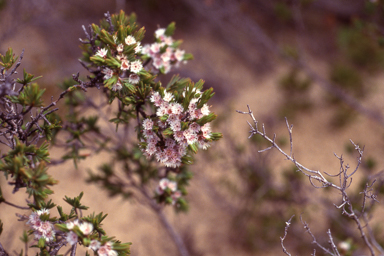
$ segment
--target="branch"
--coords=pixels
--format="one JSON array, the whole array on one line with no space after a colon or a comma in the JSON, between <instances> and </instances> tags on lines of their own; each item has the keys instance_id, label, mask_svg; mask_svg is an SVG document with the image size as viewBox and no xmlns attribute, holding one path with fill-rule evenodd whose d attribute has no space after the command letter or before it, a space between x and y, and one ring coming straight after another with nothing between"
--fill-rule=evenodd
<instances>
[{"instance_id":1,"label":"branch","mask_svg":"<svg viewBox=\"0 0 384 256\"><path fill-rule=\"evenodd\" d=\"M288 255L291 256L291 254L285 249L287 248L285 248L283 243L287 235L289 226L290 226L292 218L296 215L292 215L291 217L286 223L284 235L283 237L280 237L281 245L283 249L283 252Z\"/></svg>"}]
</instances>

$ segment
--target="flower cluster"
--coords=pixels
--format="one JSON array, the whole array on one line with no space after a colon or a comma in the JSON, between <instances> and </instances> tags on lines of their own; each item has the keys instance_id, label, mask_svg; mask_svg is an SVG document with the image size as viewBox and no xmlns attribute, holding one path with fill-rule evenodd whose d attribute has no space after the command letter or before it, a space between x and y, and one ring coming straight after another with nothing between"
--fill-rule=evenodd
<instances>
[{"instance_id":1,"label":"flower cluster","mask_svg":"<svg viewBox=\"0 0 384 256\"><path fill-rule=\"evenodd\" d=\"M180 166L182 161L182 157L186 155L188 145L195 144L201 148L206 149L210 146L208 139L210 139L211 130L209 122L201 126L195 121L210 113L208 105L204 104L202 108L197 108L197 102L200 98L193 98L186 110L180 103L174 101L174 97L171 93L164 91L164 97L161 97L160 92L154 92L150 99L157 108L156 114L158 122L156 123L150 118L145 119L142 124L144 138L147 146L141 150L148 156L155 156L157 160L166 166L175 168ZM160 135L167 130L169 136L165 137Z\"/></svg>"},{"instance_id":2,"label":"flower cluster","mask_svg":"<svg viewBox=\"0 0 384 256\"><path fill-rule=\"evenodd\" d=\"M52 242L54 240L55 236L55 232L53 224L49 221L42 221L40 217L44 214L49 215L49 210L47 209L43 209L31 213L28 219L27 224L30 225L30 226L33 231L34 236L36 240L43 238L48 242Z\"/></svg>"},{"instance_id":3,"label":"flower cluster","mask_svg":"<svg viewBox=\"0 0 384 256\"><path fill-rule=\"evenodd\" d=\"M177 48L178 43L176 43L172 37L165 34L166 30L165 28L160 28L155 31L156 42L152 44L145 45L142 49L142 53L145 57L150 58L153 60L152 64L155 69L159 70L164 74L168 73L171 69L172 65L177 65L184 60L184 64L186 62L185 57L185 51Z\"/></svg>"},{"instance_id":4,"label":"flower cluster","mask_svg":"<svg viewBox=\"0 0 384 256\"><path fill-rule=\"evenodd\" d=\"M91 223L85 222L80 222L79 220L75 220L66 223L66 226L68 230L73 230L77 226L82 233L82 234L86 236L90 234L93 230L93 226ZM77 234L73 231L71 231L67 233L67 242L72 245L76 244L78 242L78 238ZM98 249L93 249L96 250Z\"/></svg>"},{"instance_id":5,"label":"flower cluster","mask_svg":"<svg viewBox=\"0 0 384 256\"><path fill-rule=\"evenodd\" d=\"M134 46L134 53L137 54L141 53L142 49L141 42L136 41L135 37L131 35L128 35L123 42L119 43L116 35L113 38L116 45L116 49L112 49L104 48L98 50L95 55L104 59L108 58L108 53L111 53L109 58L113 58L113 61L118 61L121 70L117 70L106 67L101 71L104 75L103 79L106 81L110 79L115 75L117 75L117 79L115 83L112 84L112 91L118 91L122 89L123 82L127 82L131 84L138 84L140 80L139 72L143 69L143 65L140 59L136 59L130 62L125 52L129 51L126 48L129 46ZM122 78L127 76L129 79ZM128 71L129 75L126 74Z\"/></svg>"},{"instance_id":6,"label":"flower cluster","mask_svg":"<svg viewBox=\"0 0 384 256\"><path fill-rule=\"evenodd\" d=\"M177 190L177 183L174 181L172 181L168 180L170 179L164 178L160 180L158 185L156 188L156 193L159 195L164 195L169 196L171 197L173 206L176 203L177 199L181 197L182 195L181 191Z\"/></svg>"},{"instance_id":7,"label":"flower cluster","mask_svg":"<svg viewBox=\"0 0 384 256\"><path fill-rule=\"evenodd\" d=\"M77 226L78 228L84 236L87 236L91 234L93 230L93 226L91 223L87 222L81 222L78 220L73 220L75 221L70 221L66 223L66 228L72 231L68 231L66 239L69 244L72 245L76 244L79 240L79 238L75 231L73 231ZM100 256L116 256L119 254L114 250L112 248L112 243L108 242L103 245L101 245L100 241L94 239L89 242L88 248L89 248L96 252Z\"/></svg>"}]
</instances>

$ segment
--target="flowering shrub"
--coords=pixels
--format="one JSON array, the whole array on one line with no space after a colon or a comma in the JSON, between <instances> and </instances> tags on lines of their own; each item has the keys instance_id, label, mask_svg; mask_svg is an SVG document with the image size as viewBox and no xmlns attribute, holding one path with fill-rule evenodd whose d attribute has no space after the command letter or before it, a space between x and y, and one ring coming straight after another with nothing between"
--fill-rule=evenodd
<instances>
[{"instance_id":1,"label":"flowering shrub","mask_svg":"<svg viewBox=\"0 0 384 256\"><path fill-rule=\"evenodd\" d=\"M130 254L130 243L123 243L107 235L101 226L106 215L94 213L84 217L81 212L89 208L80 203L83 193L73 198L65 197L64 201L72 206L70 213L64 213L61 206L57 206L58 217L52 217L51 213L56 204L47 199L54 191L50 188L58 182L47 173L47 165L59 164L72 158L76 167L77 162L89 156L81 151L91 149L96 154L102 151L110 153L112 161L101 166L99 173L91 172L88 181L99 184L114 196L119 195L126 199L132 196L145 197L152 209L159 214L163 205L170 204L177 210L187 210L187 203L183 196L187 194L186 186L192 175L185 166L193 162L192 154L197 153L198 148L206 149L215 141L221 138L222 134L212 132L210 124L217 116L209 111L208 101L214 94L212 88L204 91L202 79L197 83L175 75L164 88L160 80L160 75L170 72L172 68L193 57L179 49L180 42L171 38L176 26L173 22L165 29L158 29L155 33L155 43L142 46L145 30L137 26L134 15L128 16L121 12L116 15L107 15L100 25L93 24L84 30L87 39L81 40L83 52L82 64L91 74L83 81L78 74L73 76L73 81L65 81L61 86L63 92L46 107L42 100L44 91L34 82L37 78L24 71L23 78L14 78L23 56L15 57L11 48L1 56L0 93L2 108L0 115L2 141L9 149L0 162L0 168L16 191L25 187L31 200L26 207L12 204L0 194L0 201L24 210L33 210L29 215L19 215L20 219L25 221L29 228L22 238L28 249L29 236L33 236L33 247L39 248L41 255L57 255L63 246L70 245L71 255L75 255L78 244L93 250L96 255L121 256ZM68 150L61 159L49 159L49 144L56 146L63 146ZM65 118L56 114L58 101L65 98L65 106L68 110ZM95 87L104 103L99 104L84 92ZM108 128L115 124L115 133L105 133L99 121L100 116ZM185 250L178 240L177 234L171 229L171 233L181 252ZM85 116L86 110L91 108L99 112L99 116ZM106 106L116 114L113 118L108 117L103 110ZM128 135L131 129L136 131L137 140ZM126 176L120 178L116 168L122 169ZM164 226L170 226L165 218L161 218ZM68 140L63 144L60 139L66 136Z\"/></svg>"}]
</instances>

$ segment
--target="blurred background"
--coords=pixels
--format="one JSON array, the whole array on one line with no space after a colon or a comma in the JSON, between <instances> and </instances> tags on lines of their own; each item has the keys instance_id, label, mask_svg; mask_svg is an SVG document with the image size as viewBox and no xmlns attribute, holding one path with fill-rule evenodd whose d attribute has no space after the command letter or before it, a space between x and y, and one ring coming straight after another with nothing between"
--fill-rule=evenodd
<instances>
[{"instance_id":1,"label":"blurred background","mask_svg":"<svg viewBox=\"0 0 384 256\"><path fill-rule=\"evenodd\" d=\"M292 254L307 255L313 252L312 239L305 231L298 217L301 213L320 243L328 247L326 231L330 228L337 244L346 241L352 245L351 250L343 255L362 255L365 251L356 226L332 205L341 203L340 195L336 191L315 189L293 166L274 150L257 153L269 145L259 137L247 139L250 117L234 112L238 110L246 111L248 103L259 123L265 123L266 131L272 138L276 132L276 139L289 153L289 139L284 117L293 125L294 155L298 161L309 168L335 174L339 171L340 163L334 154L343 155L353 169L356 165L356 153L349 139L365 147L363 163L350 188L351 198L359 206L362 201L360 193L368 180L378 179L374 188L380 202L384 191L380 174L384 166L384 128L384 74L384 3L379 0L291 0L162 0L96 0L92 1L0 0L0 52L4 53L10 46L18 56L25 49L23 65L29 73L44 76L38 82L47 89L46 95L55 95L60 91L56 85L76 73L87 74L77 60L81 57L78 38L84 38L82 26L98 22L107 11L114 13L123 10L127 13L136 12L139 24L145 26L147 32L143 43L150 43L155 30L175 20L177 29L174 38L185 40L181 47L194 55L194 59L173 72L196 81L203 78L206 88L213 87L216 94L211 101L212 109L219 117L213 130L224 133L224 138L208 150L198 154L196 163L190 167L194 175L187 198L190 203L190 212L176 214L170 206L165 213L186 244L191 255L283 255L279 237L284 235L285 222L295 213L285 245ZM103 160L103 154L81 162L77 171L72 162L50 168L50 174L61 182L54 188L54 203L61 203L64 195L73 197L85 190L83 202L97 212L102 211L109 214L105 222L105 231L123 241L133 242L131 255L178 255L176 248L153 212L135 200L125 201L120 198L111 198L96 186L85 183L88 168L96 168ZM17 211L8 206L0 205L0 217L5 224L0 241L9 251L18 250L22 244L18 239L25 224L14 225ZM379 244L384 245L383 225L380 216L382 208L379 204L370 209L372 230ZM3 192L16 203L24 204L24 193L12 195L7 191L5 178L0 180Z\"/></svg>"}]
</instances>

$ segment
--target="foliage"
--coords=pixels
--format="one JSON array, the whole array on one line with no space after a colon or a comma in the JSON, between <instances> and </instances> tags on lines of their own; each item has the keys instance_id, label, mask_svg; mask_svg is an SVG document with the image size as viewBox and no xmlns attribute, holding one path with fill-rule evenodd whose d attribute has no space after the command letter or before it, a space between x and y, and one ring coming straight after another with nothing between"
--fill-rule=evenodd
<instances>
[{"instance_id":1,"label":"foliage","mask_svg":"<svg viewBox=\"0 0 384 256\"><path fill-rule=\"evenodd\" d=\"M21 220L27 220L30 230L21 237L27 248L38 248L41 255L57 255L63 245L71 245L71 255L75 255L77 244L92 249L96 255L122 256L130 254L130 243L123 243L107 235L101 223L107 215L102 213L83 216L81 212L89 208L80 202L84 193L74 198L64 196L64 201L73 207L66 214L61 206L57 206L59 217L50 216L55 205L49 198L57 181L47 173L49 164L59 164L71 159L76 167L79 160L85 159L91 154L82 152L91 149L92 154L108 153L112 162L102 164L98 172L89 171L89 182L98 184L109 192L110 196L122 196L125 200L135 195L144 197L152 204L151 208L157 212L164 205L173 205L177 211L185 211L189 207L184 197L187 193L187 186L193 175L184 166L193 162L193 154L197 153L199 148L206 149L215 141L221 138L222 134L211 132L210 124L217 116L209 111L208 101L214 95L213 89L203 90L203 80L194 83L189 79L175 75L166 87L162 87L161 75L170 72L173 67L193 58L178 47L182 43L172 38L175 28L175 23L156 31L154 44L140 45L146 31L137 25L135 14L127 16L123 11L115 15L106 15L99 25L93 24L84 30L87 39L81 40L83 53L82 64L90 72L85 81L77 74L60 85L63 92L47 106L42 100L45 91L35 82L38 78L24 70L22 78L14 78L23 56L16 57L10 47L4 56L0 54L2 68L0 74L0 100L2 104L0 114L2 143L10 148L0 159L0 168L15 191L25 187L32 200L27 207L13 205L0 194L0 202L20 208L33 210L30 215L20 215ZM66 148L66 153L58 160L49 158L49 144ZM62 98L68 111L63 118L57 112L57 104ZM94 88L98 89L98 96L90 96L87 91ZM86 115L88 109L96 110L99 115ZM105 126L112 128L113 133L103 131ZM112 119L106 113L114 112ZM101 105L96 98L101 98Z\"/></svg>"}]
</instances>

